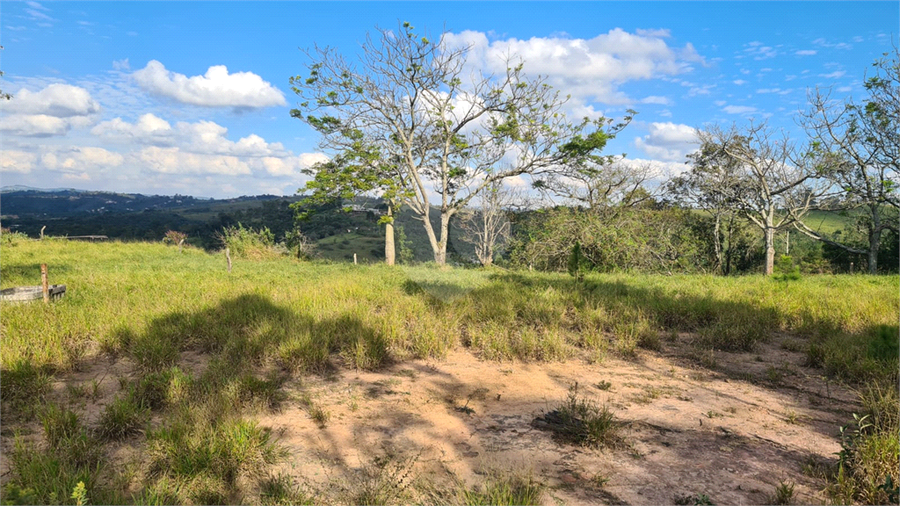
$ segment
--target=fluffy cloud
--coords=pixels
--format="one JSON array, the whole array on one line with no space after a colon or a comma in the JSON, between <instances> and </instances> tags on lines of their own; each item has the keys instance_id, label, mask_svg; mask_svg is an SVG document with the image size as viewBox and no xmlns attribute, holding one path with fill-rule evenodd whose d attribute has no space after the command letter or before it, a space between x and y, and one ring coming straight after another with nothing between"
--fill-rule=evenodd
<instances>
[{"instance_id":1,"label":"fluffy cloud","mask_svg":"<svg viewBox=\"0 0 900 506\"><path fill-rule=\"evenodd\" d=\"M280 143L270 143L258 135L252 134L233 142L227 138L228 129L212 121L178 122L173 126L167 121L148 112L132 123L119 118L103 122L94 127L91 132L104 140L126 144L137 144L144 147L139 149L134 156L135 163L153 172L164 173L176 173L242 175L261 172L278 177L297 177L300 171L328 158L318 153L294 154Z\"/></svg>"},{"instance_id":2,"label":"fluffy cloud","mask_svg":"<svg viewBox=\"0 0 900 506\"><path fill-rule=\"evenodd\" d=\"M0 157L0 172L9 173L18 173L25 174L30 173L35 164L37 157L33 153L17 150L10 150L6 149Z\"/></svg>"},{"instance_id":3,"label":"fluffy cloud","mask_svg":"<svg viewBox=\"0 0 900 506\"><path fill-rule=\"evenodd\" d=\"M75 147L56 151L45 152L40 158L41 165L46 169L57 172L77 175L79 179L89 179L88 173L101 173L113 168L121 167L126 158L121 154L97 147Z\"/></svg>"},{"instance_id":4,"label":"fluffy cloud","mask_svg":"<svg viewBox=\"0 0 900 506\"><path fill-rule=\"evenodd\" d=\"M15 92L12 100L0 102L0 110L11 113L24 114L42 114L62 118L78 116L86 116L100 112L100 106L91 97L86 89L75 86L56 83L47 86L38 92L34 92L24 89Z\"/></svg>"},{"instance_id":5,"label":"fluffy cloud","mask_svg":"<svg viewBox=\"0 0 900 506\"><path fill-rule=\"evenodd\" d=\"M250 175L252 171L246 162L235 156L225 156L185 152L177 148L163 148L153 146L142 149L133 155L134 159L150 171L165 174L217 174L234 176L239 175Z\"/></svg>"},{"instance_id":6,"label":"fluffy cloud","mask_svg":"<svg viewBox=\"0 0 900 506\"><path fill-rule=\"evenodd\" d=\"M71 128L88 126L96 120L100 111L100 106L84 88L63 84L51 84L36 92L23 88L13 94L14 99L0 101L0 112L4 113L0 121L0 130L11 135L41 137L65 135Z\"/></svg>"},{"instance_id":7,"label":"fluffy cloud","mask_svg":"<svg viewBox=\"0 0 900 506\"><path fill-rule=\"evenodd\" d=\"M683 162L687 154L695 150L697 145L696 129L687 125L667 122L665 123L651 123L649 130L649 135L636 138L634 142L635 146L643 151L648 155L658 160L669 162Z\"/></svg>"},{"instance_id":8,"label":"fluffy cloud","mask_svg":"<svg viewBox=\"0 0 900 506\"><path fill-rule=\"evenodd\" d=\"M663 38L668 37L668 31L643 31L633 34L617 28L590 39L574 39L555 37L540 38L536 37L527 40L511 39L490 41L484 32L470 31L445 34L442 42L448 47L470 47L469 65L497 73L504 73L507 67L506 57L521 58L525 63L525 71L532 75L546 75L550 83L565 93L569 93L579 100L593 100L610 104L624 104L632 101L617 88L626 81L650 79L689 72L692 64L703 61L690 43L681 48L671 48Z\"/></svg>"},{"instance_id":9,"label":"fluffy cloud","mask_svg":"<svg viewBox=\"0 0 900 506\"><path fill-rule=\"evenodd\" d=\"M286 105L286 101L282 92L252 72L238 72L230 74L225 66L211 66L205 75L188 77L168 70L158 61L152 60L142 69L136 71L131 75L142 89L154 94L173 99L179 102L192 105L212 107L257 108Z\"/></svg>"}]
</instances>

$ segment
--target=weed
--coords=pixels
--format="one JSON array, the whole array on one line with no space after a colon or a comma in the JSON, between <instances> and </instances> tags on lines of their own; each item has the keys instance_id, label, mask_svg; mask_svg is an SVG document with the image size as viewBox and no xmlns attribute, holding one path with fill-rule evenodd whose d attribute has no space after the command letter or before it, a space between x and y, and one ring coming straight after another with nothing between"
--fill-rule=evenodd
<instances>
[{"instance_id":1,"label":"weed","mask_svg":"<svg viewBox=\"0 0 900 506\"><path fill-rule=\"evenodd\" d=\"M768 381L775 384L780 383L784 376L783 371L779 368L772 366L768 366L765 374Z\"/></svg>"},{"instance_id":2,"label":"weed","mask_svg":"<svg viewBox=\"0 0 900 506\"><path fill-rule=\"evenodd\" d=\"M554 410L541 417L536 418L532 423L536 428L553 431L560 439L585 446L596 447L612 444L618 441L617 431L618 425L613 414L607 406L600 407L595 402L578 397L578 388L577 383L570 388L567 400L560 405Z\"/></svg>"},{"instance_id":3,"label":"weed","mask_svg":"<svg viewBox=\"0 0 900 506\"><path fill-rule=\"evenodd\" d=\"M77 435L81 430L81 424L77 414L72 411L60 408L54 404L49 404L40 416L47 442L51 448L57 448L60 443Z\"/></svg>"},{"instance_id":4,"label":"weed","mask_svg":"<svg viewBox=\"0 0 900 506\"><path fill-rule=\"evenodd\" d=\"M414 471L418 456L402 458L390 452L375 456L369 464L365 465L358 471L345 490L347 496L346 503L364 506L375 505L380 505L411 502L413 485L416 481L416 475Z\"/></svg>"},{"instance_id":5,"label":"weed","mask_svg":"<svg viewBox=\"0 0 900 506\"><path fill-rule=\"evenodd\" d=\"M83 481L79 481L76 485L69 499L74 499L76 506L83 506L88 504L87 492Z\"/></svg>"},{"instance_id":6,"label":"weed","mask_svg":"<svg viewBox=\"0 0 900 506\"><path fill-rule=\"evenodd\" d=\"M19 359L13 363L11 367L2 371L2 382L3 394L0 401L4 406L10 409L3 409L4 417L8 413L18 413L23 415L27 418L34 414L34 407L50 390L50 377L45 371L25 359ZM5 326L5 330L9 328Z\"/></svg>"},{"instance_id":7,"label":"weed","mask_svg":"<svg viewBox=\"0 0 900 506\"><path fill-rule=\"evenodd\" d=\"M609 391L612 385L610 381L602 380L595 385L599 390L605 391Z\"/></svg>"},{"instance_id":8,"label":"weed","mask_svg":"<svg viewBox=\"0 0 900 506\"><path fill-rule=\"evenodd\" d=\"M314 498L298 486L294 484L290 476L286 474L279 474L268 477L260 482L260 498L259 505L272 506L312 505L317 503Z\"/></svg>"},{"instance_id":9,"label":"weed","mask_svg":"<svg viewBox=\"0 0 900 506\"><path fill-rule=\"evenodd\" d=\"M776 505L792 505L795 483L782 481L776 486L774 494L770 499L769 503Z\"/></svg>"},{"instance_id":10,"label":"weed","mask_svg":"<svg viewBox=\"0 0 900 506\"><path fill-rule=\"evenodd\" d=\"M139 403L133 395L127 395L116 397L104 410L99 421L98 434L101 438L112 440L118 440L139 432L149 419L149 409Z\"/></svg>"},{"instance_id":11,"label":"weed","mask_svg":"<svg viewBox=\"0 0 900 506\"><path fill-rule=\"evenodd\" d=\"M712 505L714 504L708 495L701 493L700 494L686 495L676 495L673 501L675 505L684 506L699 506Z\"/></svg>"},{"instance_id":12,"label":"weed","mask_svg":"<svg viewBox=\"0 0 900 506\"><path fill-rule=\"evenodd\" d=\"M330 413L320 404L313 400L309 393L305 393L301 396L300 401L301 405L305 406L310 417L318 424L320 428L324 428L330 419Z\"/></svg>"},{"instance_id":13,"label":"weed","mask_svg":"<svg viewBox=\"0 0 900 506\"><path fill-rule=\"evenodd\" d=\"M491 472L481 484L474 488L460 490L460 503L473 506L484 505L539 505L544 494L545 486L530 475L507 473Z\"/></svg>"},{"instance_id":14,"label":"weed","mask_svg":"<svg viewBox=\"0 0 900 506\"><path fill-rule=\"evenodd\" d=\"M257 478L262 476L268 465L276 463L284 456L284 452L271 441L270 431L260 427L254 422L234 419L223 421L213 426L198 420L182 419L148 434L148 452L150 457L149 476L154 477L168 476L175 477L197 477L205 474L209 478L221 481L225 486L232 487L239 477ZM199 489L208 489L203 483L198 483Z\"/></svg>"},{"instance_id":15,"label":"weed","mask_svg":"<svg viewBox=\"0 0 900 506\"><path fill-rule=\"evenodd\" d=\"M94 489L100 463L92 457L99 456L99 446L94 442L81 444L87 436L82 432L68 440L63 440L65 448L41 450L17 437L14 449L9 455L12 471L12 475L3 490L3 503L46 504L58 504L68 499L80 482L87 492ZM79 455L79 451L88 451L89 458L83 453Z\"/></svg>"},{"instance_id":16,"label":"weed","mask_svg":"<svg viewBox=\"0 0 900 506\"><path fill-rule=\"evenodd\" d=\"M792 410L788 410L785 415L785 421L789 424L797 424L799 419L799 415L794 411Z\"/></svg>"}]
</instances>

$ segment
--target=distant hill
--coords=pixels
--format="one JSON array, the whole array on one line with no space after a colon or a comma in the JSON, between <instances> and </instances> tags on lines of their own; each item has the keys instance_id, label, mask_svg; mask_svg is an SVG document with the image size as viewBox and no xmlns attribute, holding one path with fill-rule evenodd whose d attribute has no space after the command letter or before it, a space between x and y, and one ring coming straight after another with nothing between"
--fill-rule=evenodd
<instances>
[{"instance_id":1,"label":"distant hill","mask_svg":"<svg viewBox=\"0 0 900 506\"><path fill-rule=\"evenodd\" d=\"M272 195L246 196L230 199L204 199L181 195L167 196L119 193L69 189L41 189L20 187L5 187L0 195L0 221L4 227L36 238L45 225L47 235L55 236L105 235L113 239L155 241L161 239L169 229L188 233L188 243L210 250L221 248L219 235L224 228L241 224L254 229L269 228L279 241L296 226L318 245L319 254L323 257L336 260L352 260L354 252L362 263L383 261L384 249L384 226L378 223L385 204L376 198L358 198L347 206L351 211L346 213L344 205L335 204L320 206L307 220L297 223L290 205L300 200L301 196L279 197ZM421 223L409 211L401 211L396 217L397 230L403 229L406 239L404 245L418 262L432 260L431 248ZM449 253L475 258L470 246L459 240L459 231L452 227ZM439 211L431 214L433 226L438 227Z\"/></svg>"},{"instance_id":2,"label":"distant hill","mask_svg":"<svg viewBox=\"0 0 900 506\"><path fill-rule=\"evenodd\" d=\"M0 196L0 213L4 218L15 217L21 218L28 217L56 218L95 214L137 212L149 210L184 209L214 205L218 203L233 204L243 202L257 202L278 199L275 195L244 196L233 199L214 200L181 195L167 196L120 193L71 189L42 189L19 186L3 187Z\"/></svg>"}]
</instances>

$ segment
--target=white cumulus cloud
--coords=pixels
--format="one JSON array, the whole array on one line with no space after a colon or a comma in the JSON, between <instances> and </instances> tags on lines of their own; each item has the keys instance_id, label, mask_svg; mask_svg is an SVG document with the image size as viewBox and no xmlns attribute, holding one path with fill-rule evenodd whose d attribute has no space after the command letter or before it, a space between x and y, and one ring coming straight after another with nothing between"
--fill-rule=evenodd
<instances>
[{"instance_id":1,"label":"white cumulus cloud","mask_svg":"<svg viewBox=\"0 0 900 506\"><path fill-rule=\"evenodd\" d=\"M23 151L5 149L0 156L0 172L15 173L20 173L25 174L30 173L36 162L37 158L35 154Z\"/></svg>"},{"instance_id":2,"label":"white cumulus cloud","mask_svg":"<svg viewBox=\"0 0 900 506\"><path fill-rule=\"evenodd\" d=\"M617 87L627 81L651 79L690 72L694 63L703 63L703 59L690 43L680 48L667 44L668 31L641 31L633 34L618 28L590 39L575 39L559 37L535 37L525 40L514 38L490 41L486 33L474 31L444 34L442 43L451 48L470 46L469 65L496 73L504 73L507 67L506 56L524 61L524 70L530 75L542 75L547 77L550 84L579 100L591 100L611 104L621 104L633 102Z\"/></svg>"},{"instance_id":3,"label":"white cumulus cloud","mask_svg":"<svg viewBox=\"0 0 900 506\"><path fill-rule=\"evenodd\" d=\"M88 126L96 120L100 112L100 106L85 88L65 84L53 83L36 92L23 88L13 93L12 100L0 100L0 110L3 114L0 118L0 130L11 135L40 137L65 135L71 128Z\"/></svg>"},{"instance_id":4,"label":"white cumulus cloud","mask_svg":"<svg viewBox=\"0 0 900 506\"><path fill-rule=\"evenodd\" d=\"M102 139L127 145L136 143L134 162L150 171L161 173L176 173L242 175L263 173L277 177L299 177L301 171L320 161L327 160L326 156L320 153L307 153L296 155L278 142L269 142L254 133L234 141L228 138L228 129L212 121L178 122L173 126L167 121L148 112L132 123L119 118L103 122L94 127L91 132Z\"/></svg>"},{"instance_id":5,"label":"white cumulus cloud","mask_svg":"<svg viewBox=\"0 0 900 506\"><path fill-rule=\"evenodd\" d=\"M161 62L152 59L143 69L135 71L132 76L141 88L151 93L191 105L211 107L257 108L287 105L282 92L264 80L260 76L250 72L241 72L229 73L225 66L210 66L205 75L191 77L167 70Z\"/></svg>"},{"instance_id":6,"label":"white cumulus cloud","mask_svg":"<svg viewBox=\"0 0 900 506\"><path fill-rule=\"evenodd\" d=\"M687 154L695 150L698 144L696 129L687 125L668 122L662 123L653 122L650 126L648 135L636 138L634 142L635 146L655 159L670 162L683 162Z\"/></svg>"}]
</instances>

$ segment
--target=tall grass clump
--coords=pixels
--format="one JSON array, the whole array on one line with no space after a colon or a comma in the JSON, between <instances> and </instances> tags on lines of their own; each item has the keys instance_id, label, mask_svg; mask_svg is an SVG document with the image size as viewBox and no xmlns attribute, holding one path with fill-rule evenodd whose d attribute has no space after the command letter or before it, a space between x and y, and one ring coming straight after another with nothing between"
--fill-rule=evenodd
<instances>
[{"instance_id":1,"label":"tall grass clump","mask_svg":"<svg viewBox=\"0 0 900 506\"><path fill-rule=\"evenodd\" d=\"M535 419L531 424L537 428L554 432L555 436L564 441L588 447L600 447L614 444L619 441L618 433L619 425L608 406L600 406L595 401L580 397L578 393L578 385L574 384L570 389L566 400L555 409L542 416Z\"/></svg>"},{"instance_id":2,"label":"tall grass clump","mask_svg":"<svg viewBox=\"0 0 900 506\"><path fill-rule=\"evenodd\" d=\"M494 471L490 473L482 483L472 488L462 488L459 493L460 503L468 506L489 505L507 506L524 505L540 505L546 487L529 474L519 473L508 473Z\"/></svg>"},{"instance_id":3,"label":"tall grass clump","mask_svg":"<svg viewBox=\"0 0 900 506\"><path fill-rule=\"evenodd\" d=\"M13 449L7 457L10 461L11 475L3 489L3 504L64 504L73 503L72 493L80 482L85 494L93 495L103 464L103 445L93 437L74 412L53 404L45 407L40 415L41 422L47 445L39 448L35 443L16 436Z\"/></svg>"}]
</instances>

